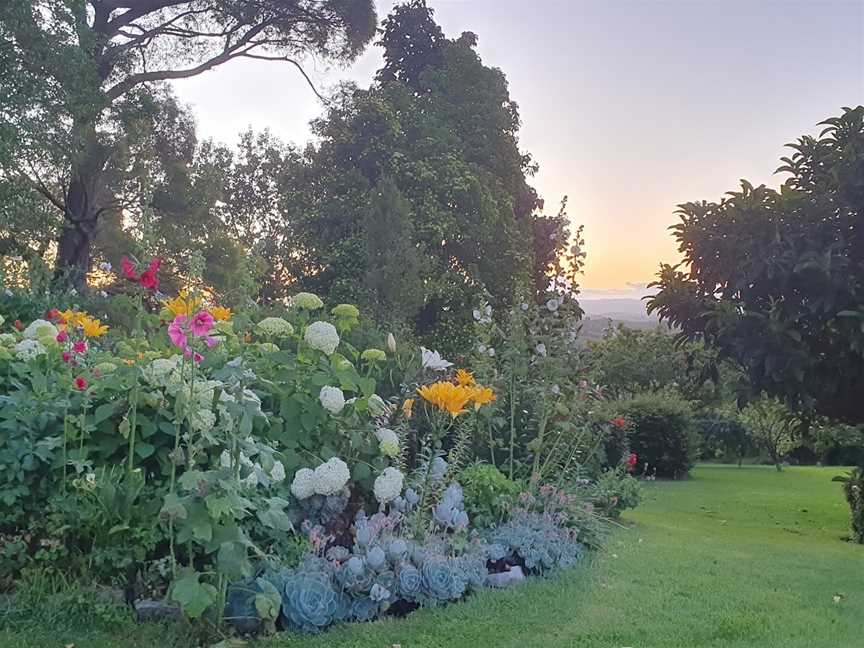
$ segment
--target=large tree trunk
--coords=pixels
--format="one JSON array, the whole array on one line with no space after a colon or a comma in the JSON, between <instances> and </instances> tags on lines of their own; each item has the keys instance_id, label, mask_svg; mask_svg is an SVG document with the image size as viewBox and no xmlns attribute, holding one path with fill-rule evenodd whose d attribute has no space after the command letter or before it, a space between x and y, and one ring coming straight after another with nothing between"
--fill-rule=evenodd
<instances>
[{"instance_id":1,"label":"large tree trunk","mask_svg":"<svg viewBox=\"0 0 864 648\"><path fill-rule=\"evenodd\" d=\"M108 149L99 142L94 127L86 128L86 134L83 139L82 154L72 162L71 179L65 197L64 226L58 242L58 250L55 271L55 280L66 285L81 288L86 284L86 278L91 266L91 248L99 217L105 206L99 203L104 197L101 188L102 172L108 156Z\"/></svg>"}]
</instances>

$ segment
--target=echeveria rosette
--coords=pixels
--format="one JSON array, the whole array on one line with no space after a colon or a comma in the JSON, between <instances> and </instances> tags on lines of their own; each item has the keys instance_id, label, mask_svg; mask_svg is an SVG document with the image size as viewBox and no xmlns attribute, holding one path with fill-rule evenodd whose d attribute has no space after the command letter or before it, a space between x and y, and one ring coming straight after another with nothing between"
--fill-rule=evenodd
<instances>
[{"instance_id":1,"label":"echeveria rosette","mask_svg":"<svg viewBox=\"0 0 864 648\"><path fill-rule=\"evenodd\" d=\"M321 321L317 321L307 325L304 335L304 339L310 348L321 351L327 355L333 354L341 341L338 332L334 325L328 322Z\"/></svg>"},{"instance_id":2,"label":"echeveria rosette","mask_svg":"<svg viewBox=\"0 0 864 648\"><path fill-rule=\"evenodd\" d=\"M442 558L430 558L423 563L421 571L423 579L423 591L430 599L438 601L447 601L458 597L462 593L454 594L459 588L454 581L452 567L449 560Z\"/></svg>"},{"instance_id":3,"label":"echeveria rosette","mask_svg":"<svg viewBox=\"0 0 864 648\"><path fill-rule=\"evenodd\" d=\"M333 622L339 614L339 593L334 589L329 573L311 573L299 572L285 579L282 591L282 613L288 624L293 628L306 633L319 633Z\"/></svg>"},{"instance_id":4,"label":"echeveria rosette","mask_svg":"<svg viewBox=\"0 0 864 648\"><path fill-rule=\"evenodd\" d=\"M422 596L423 582L423 575L412 563L404 563L396 570L396 578L398 593L400 597L410 602L416 601Z\"/></svg>"}]
</instances>

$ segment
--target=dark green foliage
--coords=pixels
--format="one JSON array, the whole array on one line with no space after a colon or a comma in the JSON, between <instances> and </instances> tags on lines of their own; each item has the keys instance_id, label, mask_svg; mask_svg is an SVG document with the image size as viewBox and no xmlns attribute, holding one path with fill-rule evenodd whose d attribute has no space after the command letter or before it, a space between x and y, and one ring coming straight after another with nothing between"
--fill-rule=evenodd
<instances>
[{"instance_id":1,"label":"dark green foliage","mask_svg":"<svg viewBox=\"0 0 864 648\"><path fill-rule=\"evenodd\" d=\"M516 503L520 488L516 482L510 480L495 467L487 464L475 464L462 471L459 481L463 484L466 510L474 524L481 527L497 524L506 518Z\"/></svg>"},{"instance_id":2,"label":"dark green foliage","mask_svg":"<svg viewBox=\"0 0 864 648\"><path fill-rule=\"evenodd\" d=\"M697 419L695 423L700 439L700 458L709 461L735 461L740 465L744 458L750 455L755 449L754 443L744 426L737 417L715 415L714 417Z\"/></svg>"},{"instance_id":3,"label":"dark green foliage","mask_svg":"<svg viewBox=\"0 0 864 648\"><path fill-rule=\"evenodd\" d=\"M835 477L834 480L842 483L844 492L851 511L851 522L852 540L860 544L864 544L864 467L858 467L846 475Z\"/></svg>"},{"instance_id":4,"label":"dark green foliage","mask_svg":"<svg viewBox=\"0 0 864 648\"><path fill-rule=\"evenodd\" d=\"M696 443L693 427L693 414L689 403L675 396L660 394L642 394L631 400L619 401L609 407L628 422L630 450L638 455L638 473L655 474L661 477L679 478L685 476L694 463Z\"/></svg>"},{"instance_id":5,"label":"dark green foliage","mask_svg":"<svg viewBox=\"0 0 864 648\"><path fill-rule=\"evenodd\" d=\"M590 492L596 509L601 514L610 518L618 518L624 510L638 507L642 497L640 484L624 467L619 467L604 471L592 486Z\"/></svg>"},{"instance_id":6,"label":"dark green foliage","mask_svg":"<svg viewBox=\"0 0 864 648\"><path fill-rule=\"evenodd\" d=\"M682 338L700 338L744 367L757 392L764 390L796 407L853 423L864 421L864 309L864 140L864 105L825 121L820 137L803 137L791 146L794 152L779 170L792 175L778 191L744 182L741 191L731 193L719 203L697 202L680 205L681 222L673 229L683 260L678 266L663 265L656 285L661 289L648 306L681 331Z\"/></svg>"}]
</instances>

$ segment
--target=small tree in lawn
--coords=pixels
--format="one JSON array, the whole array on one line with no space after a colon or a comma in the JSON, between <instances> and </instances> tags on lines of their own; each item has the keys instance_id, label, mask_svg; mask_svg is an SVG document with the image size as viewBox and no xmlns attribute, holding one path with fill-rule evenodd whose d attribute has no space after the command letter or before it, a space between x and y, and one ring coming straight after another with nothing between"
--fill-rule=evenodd
<instances>
[{"instance_id":1,"label":"small tree in lawn","mask_svg":"<svg viewBox=\"0 0 864 648\"><path fill-rule=\"evenodd\" d=\"M796 421L794 416L785 405L778 400L764 396L761 399L750 404L741 411L740 416L741 421L757 445L765 449L768 453L777 470L781 472L781 458L793 448L793 431Z\"/></svg>"}]
</instances>

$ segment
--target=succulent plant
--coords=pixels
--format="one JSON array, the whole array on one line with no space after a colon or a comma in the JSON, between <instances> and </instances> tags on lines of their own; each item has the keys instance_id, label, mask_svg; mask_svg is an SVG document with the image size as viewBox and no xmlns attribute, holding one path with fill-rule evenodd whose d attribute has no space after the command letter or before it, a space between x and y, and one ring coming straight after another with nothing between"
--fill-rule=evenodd
<instances>
[{"instance_id":1,"label":"succulent plant","mask_svg":"<svg viewBox=\"0 0 864 648\"><path fill-rule=\"evenodd\" d=\"M376 619L379 613L379 603L375 601L368 596L362 596L353 600L351 610L351 618L358 621L370 621Z\"/></svg>"},{"instance_id":2,"label":"succulent plant","mask_svg":"<svg viewBox=\"0 0 864 648\"><path fill-rule=\"evenodd\" d=\"M379 545L371 548L367 554L366 561L368 566L375 571L381 571L386 567L387 563L386 555L383 549Z\"/></svg>"},{"instance_id":3,"label":"succulent plant","mask_svg":"<svg viewBox=\"0 0 864 648\"><path fill-rule=\"evenodd\" d=\"M397 590L400 597L411 602L415 601L421 596L423 583L423 577L419 569L410 563L404 563L396 571Z\"/></svg>"},{"instance_id":4,"label":"succulent plant","mask_svg":"<svg viewBox=\"0 0 864 648\"><path fill-rule=\"evenodd\" d=\"M457 597L461 595L461 591L454 597L454 591L459 591L459 587L454 581L452 567L449 560L442 558L432 558L424 562L421 569L423 580L423 590L426 595L434 601L446 601Z\"/></svg>"},{"instance_id":5,"label":"succulent plant","mask_svg":"<svg viewBox=\"0 0 864 648\"><path fill-rule=\"evenodd\" d=\"M487 533L486 538L490 546L499 545L506 548L506 553L521 558L527 569L542 573L552 569L569 567L576 563L583 553L583 547L575 538L572 531L557 525L552 519L539 513L523 512L513 517L510 521ZM495 547L495 555L500 555L500 549Z\"/></svg>"},{"instance_id":6,"label":"succulent plant","mask_svg":"<svg viewBox=\"0 0 864 648\"><path fill-rule=\"evenodd\" d=\"M313 633L319 632L331 624L338 617L339 607L339 596L333 585L330 575L324 572L307 572L301 571L286 578L282 592L283 598L282 613L287 623L292 627L302 632Z\"/></svg>"}]
</instances>

